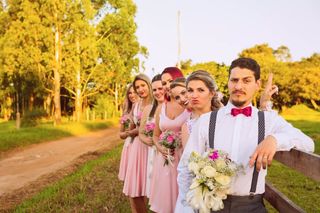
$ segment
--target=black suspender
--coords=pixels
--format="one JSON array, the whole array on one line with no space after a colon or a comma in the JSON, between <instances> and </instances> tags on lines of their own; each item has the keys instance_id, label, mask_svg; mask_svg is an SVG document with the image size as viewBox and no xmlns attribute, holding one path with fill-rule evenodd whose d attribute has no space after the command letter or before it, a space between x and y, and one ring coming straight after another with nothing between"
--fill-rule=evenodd
<instances>
[{"instance_id":1,"label":"black suspender","mask_svg":"<svg viewBox=\"0 0 320 213\"><path fill-rule=\"evenodd\" d=\"M264 139L265 133L265 122L264 113L263 111L259 111L258 114L258 144ZM256 168L256 162L254 165L254 169L253 173L251 186L250 191L250 195L254 195L254 194L256 191L258 177L259 173Z\"/></svg>"},{"instance_id":2,"label":"black suspender","mask_svg":"<svg viewBox=\"0 0 320 213\"><path fill-rule=\"evenodd\" d=\"M214 139L215 133L216 119L218 110L211 112L210 116L209 131L209 146L210 148L214 148Z\"/></svg>"},{"instance_id":3,"label":"black suspender","mask_svg":"<svg viewBox=\"0 0 320 213\"><path fill-rule=\"evenodd\" d=\"M217 113L219 111L213 111L210 116L209 131L209 146L210 148L214 148L214 142L215 132ZM265 122L264 113L263 111L259 111L258 114L258 144L264 139L265 135ZM250 191L250 195L252 195L255 193L256 189L259 172L256 170L256 166L255 164L254 168L251 186Z\"/></svg>"}]
</instances>

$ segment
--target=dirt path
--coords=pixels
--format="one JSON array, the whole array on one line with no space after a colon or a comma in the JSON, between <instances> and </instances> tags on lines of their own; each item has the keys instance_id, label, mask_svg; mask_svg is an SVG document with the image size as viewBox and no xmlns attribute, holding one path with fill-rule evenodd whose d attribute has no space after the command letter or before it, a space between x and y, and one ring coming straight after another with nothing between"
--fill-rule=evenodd
<instances>
[{"instance_id":1,"label":"dirt path","mask_svg":"<svg viewBox=\"0 0 320 213\"><path fill-rule=\"evenodd\" d=\"M119 129L114 127L108 129L88 134L83 136L66 138L55 141L34 145L21 151L11 154L5 158L0 160L0 207L3 202L8 203L10 197L15 197L20 193L25 194L29 191L35 191L34 186L35 188L46 185L49 182L67 174L71 172L75 169L74 167L88 160L93 158L103 151L111 149L120 143L118 133ZM36 183L40 181L41 185Z\"/></svg>"}]
</instances>

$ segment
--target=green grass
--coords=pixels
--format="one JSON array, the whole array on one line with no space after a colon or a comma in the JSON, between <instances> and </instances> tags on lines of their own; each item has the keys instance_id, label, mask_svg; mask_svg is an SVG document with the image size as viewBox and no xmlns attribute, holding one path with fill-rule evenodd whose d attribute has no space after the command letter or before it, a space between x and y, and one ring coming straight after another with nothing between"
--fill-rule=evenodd
<instances>
[{"instance_id":1,"label":"green grass","mask_svg":"<svg viewBox=\"0 0 320 213\"><path fill-rule=\"evenodd\" d=\"M106 121L91 121L78 123L74 122L66 122L56 127L50 122L44 122L39 125L35 127L30 127L22 128L18 130L15 127L15 121L4 122L0 122L0 153L7 151L14 148L21 147L32 144L58 139L69 136L75 136L84 134L94 130L103 129L111 126L115 124L115 120L110 120Z\"/></svg>"},{"instance_id":2,"label":"green grass","mask_svg":"<svg viewBox=\"0 0 320 213\"><path fill-rule=\"evenodd\" d=\"M320 203L318 202L320 198L320 183L306 177L302 174L296 171L289 168L278 162L274 161L268 171L267 180L290 199L295 203L301 207L308 212L320 212ZM302 130L306 134L312 137L315 143L315 153L320 154L320 112L310 109L303 105L298 105L283 111L282 116L296 127ZM274 210L268 205L269 212L277 212ZM313 169L319 169L318 167Z\"/></svg>"},{"instance_id":3,"label":"green grass","mask_svg":"<svg viewBox=\"0 0 320 213\"><path fill-rule=\"evenodd\" d=\"M122 146L118 146L98 159L90 161L83 166L76 172L42 191L31 199L26 201L17 207L14 211L17 212L130 212L130 205L127 199L122 193L122 182L118 181L117 175Z\"/></svg>"},{"instance_id":4,"label":"green grass","mask_svg":"<svg viewBox=\"0 0 320 213\"><path fill-rule=\"evenodd\" d=\"M117 179L119 161L122 147L120 146L115 149L107 153L99 159L89 162L78 171L44 190L31 199L27 200L15 209L15 212L130 212L130 206L127 200L122 193L122 183ZM320 212L320 205L319 201L320 189L320 183L312 180L295 171L284 166L278 162L274 161L268 172L267 180L270 182L290 199L308 212ZM283 112L283 116L315 140L317 153L319 154L319 136L320 132L319 127L320 118L319 120L320 113L301 106L297 106L292 109ZM268 204L267 205L268 212L277 212Z\"/></svg>"},{"instance_id":5,"label":"green grass","mask_svg":"<svg viewBox=\"0 0 320 213\"><path fill-rule=\"evenodd\" d=\"M301 129L304 133L312 137L315 142L315 153L320 154L320 112L309 108L304 105L297 105L289 109L285 109L281 115L294 126L297 128Z\"/></svg>"}]
</instances>

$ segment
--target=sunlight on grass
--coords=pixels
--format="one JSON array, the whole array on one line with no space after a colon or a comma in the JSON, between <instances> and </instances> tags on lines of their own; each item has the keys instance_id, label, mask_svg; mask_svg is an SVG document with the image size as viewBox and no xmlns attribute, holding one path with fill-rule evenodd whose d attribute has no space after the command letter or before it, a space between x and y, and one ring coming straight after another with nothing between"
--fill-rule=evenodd
<instances>
[{"instance_id":1,"label":"sunlight on grass","mask_svg":"<svg viewBox=\"0 0 320 213\"><path fill-rule=\"evenodd\" d=\"M4 122L0 123L0 153L17 147L22 147L28 145L42 142L47 141L59 139L64 137L81 135L95 130L104 129L117 124L116 120L109 120L107 121L91 121L78 123L74 122L67 122L55 127L51 122L43 122L39 125L35 127L30 127L22 128L18 130L15 127L15 121Z\"/></svg>"},{"instance_id":2,"label":"sunlight on grass","mask_svg":"<svg viewBox=\"0 0 320 213\"><path fill-rule=\"evenodd\" d=\"M281 115L287 120L294 126L297 128L301 129L304 133L310 136L314 140L315 144L315 153L320 154L320 112L315 110L311 109L304 105L296 105L298 106L293 106L292 108L284 110Z\"/></svg>"}]
</instances>

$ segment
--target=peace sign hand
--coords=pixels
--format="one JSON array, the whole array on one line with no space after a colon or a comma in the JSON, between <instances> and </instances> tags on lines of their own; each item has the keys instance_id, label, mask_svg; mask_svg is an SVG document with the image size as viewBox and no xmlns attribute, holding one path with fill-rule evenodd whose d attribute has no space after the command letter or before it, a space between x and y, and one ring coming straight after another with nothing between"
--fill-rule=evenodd
<instances>
[{"instance_id":1,"label":"peace sign hand","mask_svg":"<svg viewBox=\"0 0 320 213\"><path fill-rule=\"evenodd\" d=\"M268 101L269 103L271 99L273 94L278 93L278 88L277 86L272 84L273 78L273 73L269 73L267 83L265 87L265 89L262 94L260 100L260 108L263 109L267 109Z\"/></svg>"}]
</instances>

